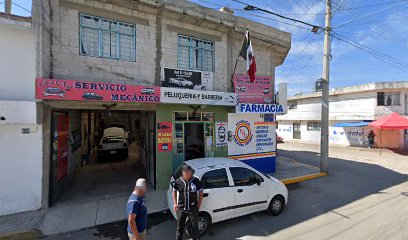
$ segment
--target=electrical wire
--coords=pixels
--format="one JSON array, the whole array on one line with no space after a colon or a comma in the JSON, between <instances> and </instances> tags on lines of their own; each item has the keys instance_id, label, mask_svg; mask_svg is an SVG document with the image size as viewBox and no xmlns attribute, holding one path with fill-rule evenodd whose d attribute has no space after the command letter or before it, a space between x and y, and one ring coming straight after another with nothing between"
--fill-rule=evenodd
<instances>
[{"instance_id":1,"label":"electrical wire","mask_svg":"<svg viewBox=\"0 0 408 240\"><path fill-rule=\"evenodd\" d=\"M407 2L408 0L404 0L404 1L398 3L383 9L380 9L376 11L370 13L362 16L360 16L351 20L341 24L331 28L334 29L339 28L341 27L356 21L362 19L376 14L381 12L398 6Z\"/></svg>"},{"instance_id":2,"label":"electrical wire","mask_svg":"<svg viewBox=\"0 0 408 240\"><path fill-rule=\"evenodd\" d=\"M270 14L274 15L281 18L295 22L297 22L314 28L319 26L312 24L311 24L304 21L288 17L285 16L281 14L274 12L261 8L254 6L250 4L248 4L239 0L231 0L233 1L247 6L245 7L249 9L247 10L257 10L269 13Z\"/></svg>"},{"instance_id":3,"label":"electrical wire","mask_svg":"<svg viewBox=\"0 0 408 240\"><path fill-rule=\"evenodd\" d=\"M355 47L368 53L372 56L383 62L388 64L401 71L408 73L408 63L404 62L401 61L391 56L385 54L362 44L349 39L339 34L332 31L332 37L348 44Z\"/></svg>"}]
</instances>

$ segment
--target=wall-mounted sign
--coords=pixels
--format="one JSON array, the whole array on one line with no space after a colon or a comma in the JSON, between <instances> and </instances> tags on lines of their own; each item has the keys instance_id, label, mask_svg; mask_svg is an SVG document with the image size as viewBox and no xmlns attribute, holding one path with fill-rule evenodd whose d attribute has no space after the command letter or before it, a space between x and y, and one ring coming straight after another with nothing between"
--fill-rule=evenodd
<instances>
[{"instance_id":1,"label":"wall-mounted sign","mask_svg":"<svg viewBox=\"0 0 408 240\"><path fill-rule=\"evenodd\" d=\"M228 123L226 122L216 122L216 130L215 128L216 134L216 147L226 147L228 142Z\"/></svg>"},{"instance_id":2,"label":"wall-mounted sign","mask_svg":"<svg viewBox=\"0 0 408 240\"><path fill-rule=\"evenodd\" d=\"M109 83L87 82L83 81L71 80L43 79L36 79L36 99L65 100L99 101L118 102L132 102L155 103L160 103L160 87L127 85L121 84Z\"/></svg>"},{"instance_id":3,"label":"wall-mounted sign","mask_svg":"<svg viewBox=\"0 0 408 240\"><path fill-rule=\"evenodd\" d=\"M249 165L262 172L275 172L276 142L276 122L266 122L264 119L263 114L240 114L228 113L228 156L233 159L240 160L244 160Z\"/></svg>"},{"instance_id":4,"label":"wall-mounted sign","mask_svg":"<svg viewBox=\"0 0 408 240\"><path fill-rule=\"evenodd\" d=\"M274 114L284 114L285 112L284 108L282 105L270 104L251 104L241 103L236 106L236 112L239 113L255 113Z\"/></svg>"},{"instance_id":5,"label":"wall-mounted sign","mask_svg":"<svg viewBox=\"0 0 408 240\"><path fill-rule=\"evenodd\" d=\"M234 85L235 91L239 96L239 101L242 103L271 103L272 101L271 80L271 76L256 76L255 81L251 83L248 74L234 74Z\"/></svg>"},{"instance_id":6,"label":"wall-mounted sign","mask_svg":"<svg viewBox=\"0 0 408 240\"><path fill-rule=\"evenodd\" d=\"M162 87L170 87L190 89L210 91L214 90L213 89L213 73L211 72L196 71L188 70L177 69L167 68L163 68L163 76L161 84Z\"/></svg>"},{"instance_id":7,"label":"wall-mounted sign","mask_svg":"<svg viewBox=\"0 0 408 240\"><path fill-rule=\"evenodd\" d=\"M160 122L156 125L158 125L157 133L158 145L158 151L161 152L171 152L172 150L172 122Z\"/></svg>"},{"instance_id":8,"label":"wall-mounted sign","mask_svg":"<svg viewBox=\"0 0 408 240\"><path fill-rule=\"evenodd\" d=\"M237 94L235 93L224 92L206 91L184 89L170 88L162 87L160 93L161 93L160 100L163 103L169 103L188 104L211 105L235 106L237 101Z\"/></svg>"}]
</instances>

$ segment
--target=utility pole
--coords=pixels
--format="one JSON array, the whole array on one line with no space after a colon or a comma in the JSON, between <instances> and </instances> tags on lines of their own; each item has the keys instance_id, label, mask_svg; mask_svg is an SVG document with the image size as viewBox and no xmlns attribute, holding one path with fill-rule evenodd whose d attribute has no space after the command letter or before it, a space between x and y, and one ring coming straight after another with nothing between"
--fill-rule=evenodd
<instances>
[{"instance_id":1,"label":"utility pole","mask_svg":"<svg viewBox=\"0 0 408 240\"><path fill-rule=\"evenodd\" d=\"M331 7L332 3L331 0L326 0L326 8L325 23L324 34L325 32L324 41L324 56L323 60L322 93L321 101L322 105L321 112L321 138L320 161L320 171L324 173L329 173L329 141L328 137L329 133L329 74L331 54L331 42L330 38L331 28L331 16L332 18Z\"/></svg>"},{"instance_id":2,"label":"utility pole","mask_svg":"<svg viewBox=\"0 0 408 240\"><path fill-rule=\"evenodd\" d=\"M4 9L5 13L10 14L11 14L11 9L12 1L10 0L5 0L4 2L5 6L4 4Z\"/></svg>"}]
</instances>

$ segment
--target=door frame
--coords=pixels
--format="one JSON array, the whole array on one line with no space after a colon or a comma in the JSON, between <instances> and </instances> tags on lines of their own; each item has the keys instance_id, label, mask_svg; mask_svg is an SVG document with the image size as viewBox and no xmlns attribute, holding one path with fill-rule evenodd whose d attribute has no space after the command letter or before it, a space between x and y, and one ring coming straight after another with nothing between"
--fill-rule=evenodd
<instances>
[{"instance_id":1,"label":"door frame","mask_svg":"<svg viewBox=\"0 0 408 240\"><path fill-rule=\"evenodd\" d=\"M300 141L301 137L301 123L299 122L293 122L292 125L293 130L292 137L294 139L299 139ZM296 128L297 129L300 131L296 131L297 134L298 132L299 136L297 137L295 133L295 124L296 125L298 125L298 128Z\"/></svg>"}]
</instances>

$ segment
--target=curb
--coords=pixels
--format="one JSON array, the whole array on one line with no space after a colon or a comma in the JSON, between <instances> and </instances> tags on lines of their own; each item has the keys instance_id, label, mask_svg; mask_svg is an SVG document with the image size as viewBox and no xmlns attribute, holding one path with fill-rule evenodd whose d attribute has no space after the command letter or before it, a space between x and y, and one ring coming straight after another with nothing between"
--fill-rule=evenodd
<instances>
[{"instance_id":1,"label":"curb","mask_svg":"<svg viewBox=\"0 0 408 240\"><path fill-rule=\"evenodd\" d=\"M325 176L327 176L327 174L325 173L314 173L316 174L311 174L298 177L286 179L280 180L286 185L287 185L300 182L317 178Z\"/></svg>"},{"instance_id":2,"label":"curb","mask_svg":"<svg viewBox=\"0 0 408 240\"><path fill-rule=\"evenodd\" d=\"M28 230L27 230L12 232L1 234L0 235L0 240L31 240L40 239L43 235L40 230L36 229L30 229Z\"/></svg>"}]
</instances>

